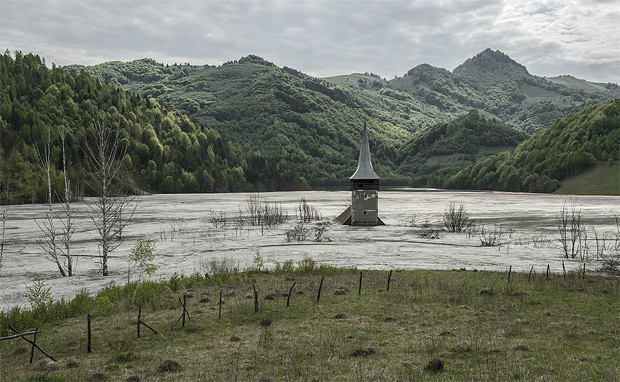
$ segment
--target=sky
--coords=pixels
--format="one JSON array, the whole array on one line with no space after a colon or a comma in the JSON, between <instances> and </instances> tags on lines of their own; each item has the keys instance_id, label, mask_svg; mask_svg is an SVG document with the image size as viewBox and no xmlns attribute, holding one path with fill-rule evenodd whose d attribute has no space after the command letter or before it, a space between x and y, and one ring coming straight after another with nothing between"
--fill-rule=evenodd
<instances>
[{"instance_id":1,"label":"sky","mask_svg":"<svg viewBox=\"0 0 620 382\"><path fill-rule=\"evenodd\" d=\"M253 53L280 66L287 66L317 77L369 71L389 79L423 63L450 70L487 48L501 51L526 67L531 74L548 77L567 74L594 82L620 82L620 2L616 0L383 0L199 0L0 0L0 49L35 53L45 58L47 65L94 64L113 60L128 61L147 57L166 64L181 63L218 65Z\"/></svg>"}]
</instances>

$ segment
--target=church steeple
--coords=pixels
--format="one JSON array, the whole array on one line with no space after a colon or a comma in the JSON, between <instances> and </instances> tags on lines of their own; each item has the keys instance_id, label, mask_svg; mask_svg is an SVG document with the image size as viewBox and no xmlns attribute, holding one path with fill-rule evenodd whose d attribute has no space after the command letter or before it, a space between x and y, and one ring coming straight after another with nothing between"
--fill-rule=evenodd
<instances>
[{"instance_id":1,"label":"church steeple","mask_svg":"<svg viewBox=\"0 0 620 382\"><path fill-rule=\"evenodd\" d=\"M369 143L368 134L366 124L365 122L363 131L359 157L358 164L357 168L355 172L349 179L353 181L354 180L379 180L380 178L375 172L372 165L371 161Z\"/></svg>"}]
</instances>

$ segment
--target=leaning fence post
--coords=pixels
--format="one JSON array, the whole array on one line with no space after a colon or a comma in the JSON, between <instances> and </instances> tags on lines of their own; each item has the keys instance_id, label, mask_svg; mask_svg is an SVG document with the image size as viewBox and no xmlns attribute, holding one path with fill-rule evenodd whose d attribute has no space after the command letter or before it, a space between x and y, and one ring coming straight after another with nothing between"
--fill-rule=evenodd
<instances>
[{"instance_id":1,"label":"leaning fence post","mask_svg":"<svg viewBox=\"0 0 620 382\"><path fill-rule=\"evenodd\" d=\"M182 302L179 296L179 302L182 306L183 310L182 313L176 321L172 324L171 329L171 331L182 318L182 327L184 327L185 323L185 318L187 315L187 318L191 320L191 315L190 317L188 310L187 312L186 305L187 295L184 294L183 300Z\"/></svg>"},{"instance_id":2,"label":"leaning fence post","mask_svg":"<svg viewBox=\"0 0 620 382\"><path fill-rule=\"evenodd\" d=\"M322 276L319 287L317 297L317 302L319 302L322 288L323 283L324 279L324 276Z\"/></svg>"},{"instance_id":3,"label":"leaning fence post","mask_svg":"<svg viewBox=\"0 0 620 382\"><path fill-rule=\"evenodd\" d=\"M550 267L548 263L546 274L546 280L549 281Z\"/></svg>"},{"instance_id":4,"label":"leaning fence post","mask_svg":"<svg viewBox=\"0 0 620 382\"><path fill-rule=\"evenodd\" d=\"M185 316L187 311L186 308L186 299L187 295L184 294L183 299L183 306L182 323L182 327L184 327L185 323Z\"/></svg>"},{"instance_id":5,"label":"leaning fence post","mask_svg":"<svg viewBox=\"0 0 620 382\"><path fill-rule=\"evenodd\" d=\"M528 282L530 282L530 278L533 270L534 268L534 266L532 266L528 275Z\"/></svg>"},{"instance_id":6,"label":"leaning fence post","mask_svg":"<svg viewBox=\"0 0 620 382\"><path fill-rule=\"evenodd\" d=\"M509 267L508 278L507 282L510 283L511 271L512 266L510 265Z\"/></svg>"},{"instance_id":7,"label":"leaning fence post","mask_svg":"<svg viewBox=\"0 0 620 382\"><path fill-rule=\"evenodd\" d=\"M38 330L38 326L36 329L35 327L34 339L33 337L31 352L30 358L30 362L32 365L34 354L35 346L37 338Z\"/></svg>"},{"instance_id":8,"label":"leaning fence post","mask_svg":"<svg viewBox=\"0 0 620 382\"><path fill-rule=\"evenodd\" d=\"M389 291L390 287L390 283L392 274L392 270L391 269L388 276L387 285L387 291Z\"/></svg>"},{"instance_id":9,"label":"leaning fence post","mask_svg":"<svg viewBox=\"0 0 620 382\"><path fill-rule=\"evenodd\" d=\"M89 313L87 316L87 353L91 353L92 349L91 348L91 341L92 337L91 332L91 316Z\"/></svg>"},{"instance_id":10,"label":"leaning fence post","mask_svg":"<svg viewBox=\"0 0 620 382\"><path fill-rule=\"evenodd\" d=\"M289 305L290 299L292 292L293 289L296 284L296 282L294 282L289 291L289 292L287 300L287 305L286 305L288 309Z\"/></svg>"}]
</instances>

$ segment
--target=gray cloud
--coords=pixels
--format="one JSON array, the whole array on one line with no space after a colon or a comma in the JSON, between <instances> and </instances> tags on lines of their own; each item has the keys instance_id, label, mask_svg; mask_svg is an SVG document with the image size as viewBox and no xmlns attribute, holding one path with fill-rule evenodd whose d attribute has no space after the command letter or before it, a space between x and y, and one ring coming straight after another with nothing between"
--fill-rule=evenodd
<instances>
[{"instance_id":1,"label":"gray cloud","mask_svg":"<svg viewBox=\"0 0 620 382\"><path fill-rule=\"evenodd\" d=\"M568 74L594 81L620 83L619 9L614 1L564 0L533 1L525 0L426 1L302 0L240 0L191 2L172 0L107 0L1 0L0 5L0 47L36 53L59 65L74 63L93 64L113 60L131 60L147 56L166 63L220 64L253 53L282 66L289 66L316 76L321 76L370 71L389 78L423 62L450 70L486 48L502 51L527 67L531 74L550 76Z\"/></svg>"}]
</instances>

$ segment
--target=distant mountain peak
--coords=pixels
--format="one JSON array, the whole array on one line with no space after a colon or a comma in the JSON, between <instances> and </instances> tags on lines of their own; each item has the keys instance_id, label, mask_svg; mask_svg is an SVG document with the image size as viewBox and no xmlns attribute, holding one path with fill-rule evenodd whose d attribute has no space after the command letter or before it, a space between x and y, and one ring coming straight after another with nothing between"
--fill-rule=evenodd
<instances>
[{"instance_id":1,"label":"distant mountain peak","mask_svg":"<svg viewBox=\"0 0 620 382\"><path fill-rule=\"evenodd\" d=\"M486 72L512 72L517 71L529 75L527 68L513 60L509 56L498 50L494 51L489 48L487 48L454 69L454 73L457 74L468 71L475 70Z\"/></svg>"}]
</instances>

